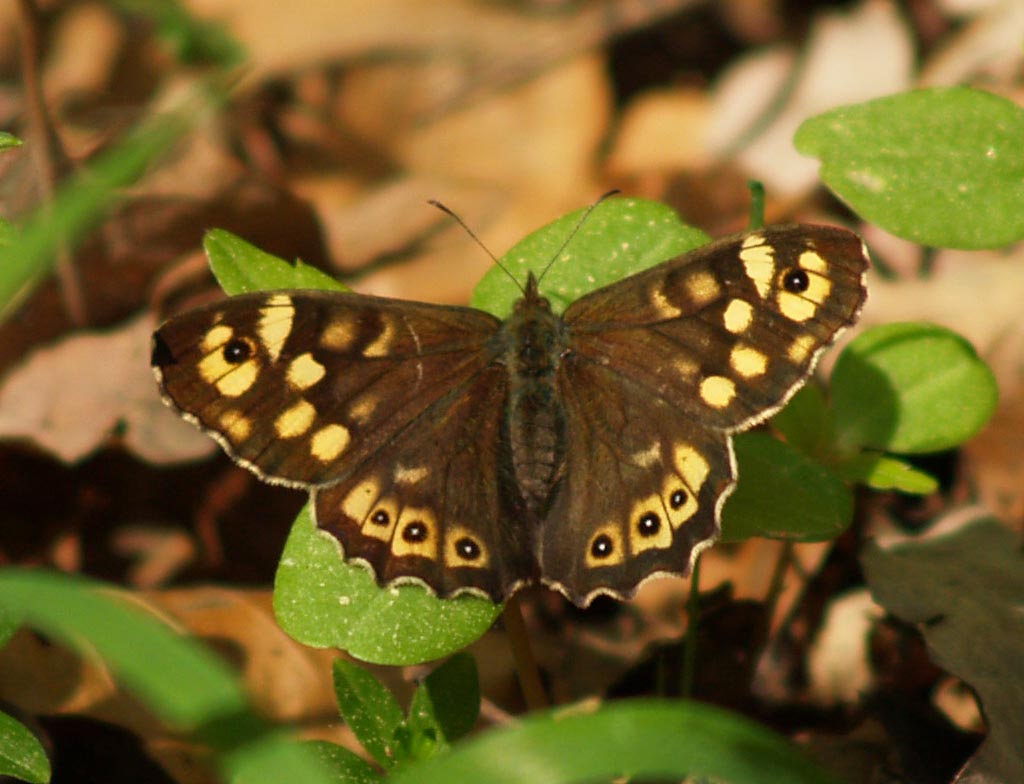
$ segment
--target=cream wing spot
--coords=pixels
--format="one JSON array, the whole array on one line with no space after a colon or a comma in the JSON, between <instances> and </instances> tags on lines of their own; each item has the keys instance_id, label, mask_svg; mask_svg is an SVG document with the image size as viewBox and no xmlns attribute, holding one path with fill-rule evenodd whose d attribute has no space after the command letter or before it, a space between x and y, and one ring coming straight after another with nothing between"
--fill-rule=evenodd
<instances>
[{"instance_id":1,"label":"cream wing spot","mask_svg":"<svg viewBox=\"0 0 1024 784\"><path fill-rule=\"evenodd\" d=\"M200 377L205 381L214 385L217 390L221 395L231 398L239 397L251 388L259 374L259 366L255 359L249 359L237 365L230 363L224 359L222 352L218 351L205 357L199 362L198 369Z\"/></svg>"},{"instance_id":2,"label":"cream wing spot","mask_svg":"<svg viewBox=\"0 0 1024 784\"><path fill-rule=\"evenodd\" d=\"M366 357L380 357L386 355L394 339L396 330L394 322L391 317L384 317L381 330L377 336L364 348L362 353Z\"/></svg>"},{"instance_id":3,"label":"cream wing spot","mask_svg":"<svg viewBox=\"0 0 1024 784\"><path fill-rule=\"evenodd\" d=\"M635 453L630 456L630 462L643 468L648 468L654 466L660 461L661 455L661 446L660 442L655 441L646 449Z\"/></svg>"},{"instance_id":4,"label":"cream wing spot","mask_svg":"<svg viewBox=\"0 0 1024 784\"><path fill-rule=\"evenodd\" d=\"M292 389L303 391L313 386L321 380L326 374L326 368L314 358L311 353L307 352L293 359L289 364L286 376L287 382Z\"/></svg>"},{"instance_id":5,"label":"cream wing spot","mask_svg":"<svg viewBox=\"0 0 1024 784\"><path fill-rule=\"evenodd\" d=\"M743 300L733 299L726 308L723 317L725 328L730 332L734 334L743 334L750 326L753 319L753 309L751 305Z\"/></svg>"},{"instance_id":6,"label":"cream wing spot","mask_svg":"<svg viewBox=\"0 0 1024 784\"><path fill-rule=\"evenodd\" d=\"M678 473L694 496L698 495L710 473L710 466L706 458L698 452L695 448L688 444L681 442L674 447L674 461Z\"/></svg>"},{"instance_id":7,"label":"cream wing spot","mask_svg":"<svg viewBox=\"0 0 1024 784\"><path fill-rule=\"evenodd\" d=\"M780 282L777 301L780 312L793 321L800 323L812 319L832 291L832 283L827 274L827 262L814 251L809 250L802 253L798 262L798 266L783 273Z\"/></svg>"},{"instance_id":8,"label":"cream wing spot","mask_svg":"<svg viewBox=\"0 0 1024 784\"><path fill-rule=\"evenodd\" d=\"M794 339L787 350L787 355L792 362L799 365L806 363L810 358L815 348L816 343L815 338L811 335L803 335Z\"/></svg>"},{"instance_id":9,"label":"cream wing spot","mask_svg":"<svg viewBox=\"0 0 1024 784\"><path fill-rule=\"evenodd\" d=\"M361 482L351 489L341 502L341 511L350 519L362 524L368 515L370 510L380 497L381 489L379 482L375 480L369 479Z\"/></svg>"},{"instance_id":10,"label":"cream wing spot","mask_svg":"<svg viewBox=\"0 0 1024 784\"><path fill-rule=\"evenodd\" d=\"M350 442L350 432L342 425L333 423L324 426L315 432L310 442L310 452L313 457L323 463L331 462L344 452Z\"/></svg>"},{"instance_id":11,"label":"cream wing spot","mask_svg":"<svg viewBox=\"0 0 1024 784\"><path fill-rule=\"evenodd\" d=\"M201 350L205 353L209 353L214 351L228 342L233 336L234 332L233 328L220 324L210 328L204 336L200 346Z\"/></svg>"},{"instance_id":12,"label":"cream wing spot","mask_svg":"<svg viewBox=\"0 0 1024 784\"><path fill-rule=\"evenodd\" d=\"M775 275L775 258L773 249L766 241L764 235L758 232L750 235L743 241L739 255L747 275L754 285L761 299L767 299L771 291Z\"/></svg>"},{"instance_id":13,"label":"cream wing spot","mask_svg":"<svg viewBox=\"0 0 1024 784\"><path fill-rule=\"evenodd\" d=\"M274 422L274 427L278 437L284 439L294 438L305 434L310 428L316 416L316 409L307 401L301 399L279 415Z\"/></svg>"},{"instance_id":14,"label":"cream wing spot","mask_svg":"<svg viewBox=\"0 0 1024 784\"><path fill-rule=\"evenodd\" d=\"M223 412L218 420L220 428L234 444L242 442L250 437L252 430L252 420L238 410L230 409Z\"/></svg>"},{"instance_id":15,"label":"cream wing spot","mask_svg":"<svg viewBox=\"0 0 1024 784\"><path fill-rule=\"evenodd\" d=\"M356 320L350 316L336 316L323 330L319 339L320 344L323 348L339 352L347 351L355 343L358 333Z\"/></svg>"},{"instance_id":16,"label":"cream wing spot","mask_svg":"<svg viewBox=\"0 0 1024 784\"><path fill-rule=\"evenodd\" d=\"M717 408L726 408L735 397L736 387L732 380L722 376L709 376L700 383L699 393L702 400L710 406Z\"/></svg>"},{"instance_id":17,"label":"cream wing spot","mask_svg":"<svg viewBox=\"0 0 1024 784\"><path fill-rule=\"evenodd\" d=\"M672 528L676 529L690 519L697 510L696 489L692 490L679 476L671 475L666 478L662 489L663 501Z\"/></svg>"},{"instance_id":18,"label":"cream wing spot","mask_svg":"<svg viewBox=\"0 0 1024 784\"><path fill-rule=\"evenodd\" d=\"M648 497L634 504L631 510L629 520L630 553L635 554L651 549L663 549L672 545L672 531L667 514L661 499L658 495L653 494Z\"/></svg>"},{"instance_id":19,"label":"cream wing spot","mask_svg":"<svg viewBox=\"0 0 1024 784\"><path fill-rule=\"evenodd\" d=\"M378 499L377 503L371 508L364 521L360 531L365 535L386 542L392 542L399 518L398 502L391 498L384 499Z\"/></svg>"},{"instance_id":20,"label":"cream wing spot","mask_svg":"<svg viewBox=\"0 0 1024 784\"><path fill-rule=\"evenodd\" d=\"M649 301L661 317L665 319L672 319L677 318L682 315L682 309L670 302L659 285L650 290L649 295Z\"/></svg>"},{"instance_id":21,"label":"cream wing spot","mask_svg":"<svg viewBox=\"0 0 1024 784\"><path fill-rule=\"evenodd\" d=\"M407 507L402 510L397 521L395 533L392 539L392 552L396 557L409 556L418 556L437 561L439 546L439 530L434 517L428 509Z\"/></svg>"},{"instance_id":22,"label":"cream wing spot","mask_svg":"<svg viewBox=\"0 0 1024 784\"><path fill-rule=\"evenodd\" d=\"M394 481L399 484L412 485L418 483L427 477L430 473L429 468L425 466L409 467L400 464L396 466L394 474Z\"/></svg>"},{"instance_id":23,"label":"cream wing spot","mask_svg":"<svg viewBox=\"0 0 1024 784\"><path fill-rule=\"evenodd\" d=\"M349 418L354 422L361 424L365 424L369 419L377 407L380 399L378 396L370 394L364 394L353 402L347 413Z\"/></svg>"},{"instance_id":24,"label":"cream wing spot","mask_svg":"<svg viewBox=\"0 0 1024 784\"><path fill-rule=\"evenodd\" d=\"M768 358L766 354L752 347L740 344L733 348L730 355L730 365L735 372L745 378L752 378L762 375L766 372L768 364Z\"/></svg>"},{"instance_id":25,"label":"cream wing spot","mask_svg":"<svg viewBox=\"0 0 1024 784\"><path fill-rule=\"evenodd\" d=\"M717 280L709 273L705 271L693 273L685 283L688 294L694 305L701 307L721 297L721 287Z\"/></svg>"},{"instance_id":26,"label":"cream wing spot","mask_svg":"<svg viewBox=\"0 0 1024 784\"><path fill-rule=\"evenodd\" d=\"M257 328L257 334L261 344L272 362L276 362L292 329L295 311L291 298L285 294L277 294L270 297L266 304L260 310L260 318Z\"/></svg>"}]
</instances>

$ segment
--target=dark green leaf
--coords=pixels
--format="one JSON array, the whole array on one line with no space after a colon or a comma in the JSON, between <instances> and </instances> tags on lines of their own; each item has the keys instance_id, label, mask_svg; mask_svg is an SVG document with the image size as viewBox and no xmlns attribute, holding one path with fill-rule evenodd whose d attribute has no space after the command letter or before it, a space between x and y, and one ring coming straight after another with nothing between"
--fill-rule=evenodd
<instances>
[{"instance_id":1,"label":"dark green leaf","mask_svg":"<svg viewBox=\"0 0 1024 784\"><path fill-rule=\"evenodd\" d=\"M838 466L836 470L843 479L852 483L861 483L878 490L896 490L905 493L923 495L934 492L938 487L938 482L931 476L898 459L872 452L864 452Z\"/></svg>"},{"instance_id":2,"label":"dark green leaf","mask_svg":"<svg viewBox=\"0 0 1024 784\"><path fill-rule=\"evenodd\" d=\"M907 453L933 452L955 447L973 435L988 421L996 406L998 391L993 374L966 340L941 326L920 323L897 323L874 328L857 337L840 355L832 375L832 394L837 444L842 452L851 454L862 448Z\"/></svg>"},{"instance_id":3,"label":"dark green leaf","mask_svg":"<svg viewBox=\"0 0 1024 784\"><path fill-rule=\"evenodd\" d=\"M389 690L370 673L357 665L342 659L334 661L334 686L341 714L365 749L383 766L389 768L394 765L395 757L392 745L395 730L405 717L397 701Z\"/></svg>"},{"instance_id":4,"label":"dark green leaf","mask_svg":"<svg viewBox=\"0 0 1024 784\"><path fill-rule=\"evenodd\" d=\"M785 438L788 443L812 457L823 457L828 454L832 440L832 419L821 387L812 381L798 391L786 406L772 418L771 423Z\"/></svg>"},{"instance_id":5,"label":"dark green leaf","mask_svg":"<svg viewBox=\"0 0 1024 784\"><path fill-rule=\"evenodd\" d=\"M253 291L301 288L343 291L347 290L344 285L317 269L298 261L293 264L265 252L227 231L217 229L208 231L204 239L204 247L212 270L222 289L231 296Z\"/></svg>"},{"instance_id":6,"label":"dark green leaf","mask_svg":"<svg viewBox=\"0 0 1024 784\"><path fill-rule=\"evenodd\" d=\"M452 600L441 600L419 586L409 585L380 589L367 569L342 562L338 541L316 529L307 505L296 520L284 550L275 581L274 604L278 620L288 634L307 645L339 648L364 661L386 664L410 664L433 660L451 654L479 638L492 625L502 607L472 596L461 596Z\"/></svg>"},{"instance_id":7,"label":"dark green leaf","mask_svg":"<svg viewBox=\"0 0 1024 784\"><path fill-rule=\"evenodd\" d=\"M926 245L961 248L996 248L1024 238L1024 123L1024 110L1013 101L973 88L953 87L918 90L836 109L807 120L796 132L795 145L802 153L822 159L821 179L863 217L895 234Z\"/></svg>"},{"instance_id":8,"label":"dark green leaf","mask_svg":"<svg viewBox=\"0 0 1024 784\"><path fill-rule=\"evenodd\" d=\"M341 784L376 784L385 780L383 776L374 770L372 766L356 754L341 746L325 741L308 741L302 745L310 749L321 762L334 774L335 780Z\"/></svg>"},{"instance_id":9,"label":"dark green leaf","mask_svg":"<svg viewBox=\"0 0 1024 784\"><path fill-rule=\"evenodd\" d=\"M409 723L413 730L430 728L436 731L441 742L451 743L468 733L474 727L479 713L480 695L476 664L474 658L467 653L461 652L453 656L427 676L415 693L410 708Z\"/></svg>"},{"instance_id":10,"label":"dark green leaf","mask_svg":"<svg viewBox=\"0 0 1024 784\"><path fill-rule=\"evenodd\" d=\"M51 772L49 760L38 738L24 725L6 713L0 712L0 776L9 776L31 784L45 784L50 780Z\"/></svg>"},{"instance_id":11,"label":"dark green leaf","mask_svg":"<svg viewBox=\"0 0 1024 784\"><path fill-rule=\"evenodd\" d=\"M821 541L834 538L848 526L852 518L853 505L850 491L842 481L827 468L805 456L793 447L763 433L746 433L735 437L734 442L740 480L737 488L727 501L723 511L723 541L740 541L755 536L804 541Z\"/></svg>"},{"instance_id":12,"label":"dark green leaf","mask_svg":"<svg viewBox=\"0 0 1024 784\"><path fill-rule=\"evenodd\" d=\"M752 722L713 707L696 703L645 700L611 704L592 714L562 712L531 717L518 724L486 733L420 764L403 766L388 780L394 784L452 784L457 781L478 784L571 784L629 778L640 780L678 780L686 776L716 777L737 784L822 784L831 780L796 752L789 743Z\"/></svg>"}]
</instances>

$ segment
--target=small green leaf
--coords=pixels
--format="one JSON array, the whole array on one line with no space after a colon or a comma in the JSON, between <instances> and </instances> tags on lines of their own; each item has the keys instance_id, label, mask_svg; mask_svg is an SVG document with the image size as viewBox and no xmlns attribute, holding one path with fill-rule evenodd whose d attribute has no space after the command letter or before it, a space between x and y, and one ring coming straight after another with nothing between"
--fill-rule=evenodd
<instances>
[{"instance_id":1,"label":"small green leaf","mask_svg":"<svg viewBox=\"0 0 1024 784\"><path fill-rule=\"evenodd\" d=\"M388 784L451 784L458 781L479 784L573 784L584 781L637 780L679 780L684 777L710 777L738 784L824 784L832 780L796 752L789 742L746 719L708 705L680 701L638 700L612 703L591 714L548 713L529 717L517 724L489 731L422 763L405 765L394 772Z\"/></svg>"},{"instance_id":2,"label":"small green leaf","mask_svg":"<svg viewBox=\"0 0 1024 784\"><path fill-rule=\"evenodd\" d=\"M683 223L672 208L660 203L643 199L609 198L596 206L584 222L580 222L587 209L574 211L532 233L520 241L502 257L502 264L522 285L530 271L539 277L562 250L543 278L541 289L550 300L555 311L559 312L584 294L705 244L709 239L706 234ZM495 266L485 275L474 291L472 305L503 318L509 315L522 293L501 268Z\"/></svg>"},{"instance_id":3,"label":"small green leaf","mask_svg":"<svg viewBox=\"0 0 1024 784\"><path fill-rule=\"evenodd\" d=\"M924 495L934 492L938 487L938 482L933 477L901 460L876 453L864 452L838 466L837 471L842 478L851 483L861 483L880 491L895 490L909 494Z\"/></svg>"},{"instance_id":4,"label":"small green leaf","mask_svg":"<svg viewBox=\"0 0 1024 784\"><path fill-rule=\"evenodd\" d=\"M50 779L51 773L50 764L42 744L30 730L17 720L5 713L0 712L0 775L12 777L31 784L46 784Z\"/></svg>"},{"instance_id":5,"label":"small green leaf","mask_svg":"<svg viewBox=\"0 0 1024 784\"><path fill-rule=\"evenodd\" d=\"M414 731L426 727L435 728L442 742L451 743L468 733L475 724L479 713L480 695L476 663L470 654L463 652L454 655L428 675L414 694L410 709L409 724Z\"/></svg>"},{"instance_id":6,"label":"small green leaf","mask_svg":"<svg viewBox=\"0 0 1024 784\"><path fill-rule=\"evenodd\" d=\"M211 63L227 68L239 65L245 60L245 51L241 44L233 38L221 24L200 19L193 15L186 6L176 0L114 0L115 4L128 12L143 15L153 20L158 35L170 45L179 61L186 63Z\"/></svg>"},{"instance_id":7,"label":"small green leaf","mask_svg":"<svg viewBox=\"0 0 1024 784\"><path fill-rule=\"evenodd\" d=\"M7 132L0 131L0 150L16 147L22 145L23 141L19 138Z\"/></svg>"},{"instance_id":8,"label":"small green leaf","mask_svg":"<svg viewBox=\"0 0 1024 784\"><path fill-rule=\"evenodd\" d=\"M992 372L965 339L945 328L925 323L898 323L876 327L857 337L839 356L832 375L832 394L837 444L842 452L851 454L862 448L901 453L921 453L939 451L957 446L976 433L990 418L997 403L998 389Z\"/></svg>"},{"instance_id":9,"label":"small green leaf","mask_svg":"<svg viewBox=\"0 0 1024 784\"><path fill-rule=\"evenodd\" d=\"M293 264L261 250L226 230L215 229L208 232L204 239L204 246L211 268L221 287L227 294L234 295L256 291L283 289L313 289L347 291L344 285L317 269L298 261Z\"/></svg>"},{"instance_id":10,"label":"small green leaf","mask_svg":"<svg viewBox=\"0 0 1024 784\"><path fill-rule=\"evenodd\" d=\"M803 541L821 541L834 538L848 526L852 518L853 504L849 489L833 472L802 454L793 447L763 433L746 433L733 438L740 480L736 490L728 499L723 510L723 541L740 541L756 536Z\"/></svg>"},{"instance_id":11,"label":"small green leaf","mask_svg":"<svg viewBox=\"0 0 1024 784\"><path fill-rule=\"evenodd\" d=\"M772 418L771 423L785 438L788 443L810 456L820 458L828 453L832 440L832 418L821 386L812 381L799 390L784 408Z\"/></svg>"},{"instance_id":12,"label":"small green leaf","mask_svg":"<svg viewBox=\"0 0 1024 784\"><path fill-rule=\"evenodd\" d=\"M930 246L973 249L1001 247L1024 237L1024 116L1024 110L1013 101L973 88L955 87L918 90L838 108L807 120L797 131L794 141L799 152L822 159L821 179L864 218L899 236Z\"/></svg>"},{"instance_id":13,"label":"small green leaf","mask_svg":"<svg viewBox=\"0 0 1024 784\"><path fill-rule=\"evenodd\" d=\"M305 742L301 745L311 750L327 769L333 773L335 780L341 784L376 784L385 780L383 776L374 770L372 766L356 754L341 746L327 741L315 740Z\"/></svg>"},{"instance_id":14,"label":"small green leaf","mask_svg":"<svg viewBox=\"0 0 1024 784\"><path fill-rule=\"evenodd\" d=\"M401 724L405 717L397 701L389 690L370 673L357 665L342 659L334 661L334 686L341 714L365 749L386 769L394 765L394 751L391 746L396 728Z\"/></svg>"},{"instance_id":15,"label":"small green leaf","mask_svg":"<svg viewBox=\"0 0 1024 784\"><path fill-rule=\"evenodd\" d=\"M364 661L385 664L412 664L437 659L457 651L479 638L492 625L502 607L467 594L450 600L440 599L415 584L380 589L367 569L343 561L337 540L316 528L307 505L296 520L284 549L275 580L274 605L278 621L290 636L309 646L339 648Z\"/></svg>"}]
</instances>

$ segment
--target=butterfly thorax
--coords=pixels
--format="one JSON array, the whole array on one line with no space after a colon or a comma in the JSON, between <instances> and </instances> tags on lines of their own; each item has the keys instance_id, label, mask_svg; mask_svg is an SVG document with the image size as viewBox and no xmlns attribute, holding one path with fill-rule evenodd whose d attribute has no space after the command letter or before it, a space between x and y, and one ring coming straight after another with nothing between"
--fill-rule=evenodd
<instances>
[{"instance_id":1,"label":"butterfly thorax","mask_svg":"<svg viewBox=\"0 0 1024 784\"><path fill-rule=\"evenodd\" d=\"M539 294L535 278L531 275L528 279L524 296L516 305L515 310L499 332L500 350L509 375L509 403L506 409L506 425L515 481L527 509L535 519L542 517L560 474L564 456L563 415L555 387L555 377L566 346L565 328L560 318L552 312L549 302Z\"/></svg>"}]
</instances>

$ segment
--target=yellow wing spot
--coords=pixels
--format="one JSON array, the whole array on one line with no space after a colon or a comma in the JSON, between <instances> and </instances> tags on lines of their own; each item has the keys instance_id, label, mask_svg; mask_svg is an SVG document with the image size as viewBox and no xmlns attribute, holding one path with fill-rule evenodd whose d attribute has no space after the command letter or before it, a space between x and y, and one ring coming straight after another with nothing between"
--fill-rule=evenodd
<instances>
[{"instance_id":1,"label":"yellow wing spot","mask_svg":"<svg viewBox=\"0 0 1024 784\"><path fill-rule=\"evenodd\" d=\"M361 531L364 535L386 542L391 542L399 520L399 508L396 500L389 498L380 500L370 508L362 524Z\"/></svg>"},{"instance_id":2,"label":"yellow wing spot","mask_svg":"<svg viewBox=\"0 0 1024 784\"><path fill-rule=\"evenodd\" d=\"M733 334L743 334L750 326L753 319L753 309L751 305L743 300L734 299L731 300L724 313L723 319L726 329Z\"/></svg>"},{"instance_id":3,"label":"yellow wing spot","mask_svg":"<svg viewBox=\"0 0 1024 784\"><path fill-rule=\"evenodd\" d=\"M386 316L383 320L383 326L380 332L363 350L363 355L367 357L378 357L386 355L393 341L395 333L395 327L393 319Z\"/></svg>"},{"instance_id":4,"label":"yellow wing spot","mask_svg":"<svg viewBox=\"0 0 1024 784\"><path fill-rule=\"evenodd\" d=\"M316 409L307 401L301 399L280 414L276 419L274 425L277 436L284 439L299 437L308 431L316 417Z\"/></svg>"},{"instance_id":5,"label":"yellow wing spot","mask_svg":"<svg viewBox=\"0 0 1024 784\"><path fill-rule=\"evenodd\" d=\"M237 410L230 409L223 412L219 418L220 429L228 436L232 443L239 443L246 440L250 435L252 431L252 420Z\"/></svg>"},{"instance_id":6,"label":"yellow wing spot","mask_svg":"<svg viewBox=\"0 0 1024 784\"><path fill-rule=\"evenodd\" d=\"M260 319L257 329L257 334L263 347L272 362L276 362L291 331L295 312L294 306L290 297L285 294L277 294L270 297L265 306L260 309Z\"/></svg>"},{"instance_id":7,"label":"yellow wing spot","mask_svg":"<svg viewBox=\"0 0 1024 784\"><path fill-rule=\"evenodd\" d=\"M715 408L726 408L735 397L736 391L734 381L722 376L708 376L701 383L699 392L702 400L709 405Z\"/></svg>"},{"instance_id":8,"label":"yellow wing spot","mask_svg":"<svg viewBox=\"0 0 1024 784\"><path fill-rule=\"evenodd\" d=\"M664 292L660 287L650 289L649 298L651 304L662 318L669 319L676 318L682 315L682 309L669 301Z\"/></svg>"},{"instance_id":9,"label":"yellow wing spot","mask_svg":"<svg viewBox=\"0 0 1024 784\"><path fill-rule=\"evenodd\" d=\"M777 296L777 301L780 312L786 317L795 322L804 322L814 317L820 306L827 299L832 287L831 281L826 277L812 273L809 277L809 284L807 290L799 294L780 289Z\"/></svg>"},{"instance_id":10,"label":"yellow wing spot","mask_svg":"<svg viewBox=\"0 0 1024 784\"><path fill-rule=\"evenodd\" d=\"M721 294L721 287L718 281L709 273L704 270L693 274L685 283L690 298L696 306L700 307L719 298Z\"/></svg>"},{"instance_id":11,"label":"yellow wing spot","mask_svg":"<svg viewBox=\"0 0 1024 784\"><path fill-rule=\"evenodd\" d=\"M741 344L734 347L730 355L730 365L736 373L745 378L752 378L764 374L767 368L768 356L756 349Z\"/></svg>"},{"instance_id":12,"label":"yellow wing spot","mask_svg":"<svg viewBox=\"0 0 1024 784\"><path fill-rule=\"evenodd\" d=\"M632 555L651 549L663 549L672 545L672 529L668 515L660 497L653 494L634 504L631 510L629 520L629 533L630 551Z\"/></svg>"},{"instance_id":13,"label":"yellow wing spot","mask_svg":"<svg viewBox=\"0 0 1024 784\"><path fill-rule=\"evenodd\" d=\"M662 499L672 528L677 529L693 516L698 507L696 495L700 485L689 486L686 480L674 475L668 475L662 489Z\"/></svg>"},{"instance_id":14,"label":"yellow wing spot","mask_svg":"<svg viewBox=\"0 0 1024 784\"><path fill-rule=\"evenodd\" d=\"M597 530L586 545L585 562L586 567L597 567L618 565L624 562L626 554L624 550L620 525L610 523Z\"/></svg>"},{"instance_id":15,"label":"yellow wing spot","mask_svg":"<svg viewBox=\"0 0 1024 784\"><path fill-rule=\"evenodd\" d=\"M313 457L323 463L327 463L337 458L348 446L350 439L350 432L342 425L333 423L325 426L316 431L312 437L310 444L310 452Z\"/></svg>"},{"instance_id":16,"label":"yellow wing spot","mask_svg":"<svg viewBox=\"0 0 1024 784\"><path fill-rule=\"evenodd\" d=\"M205 353L210 353L221 347L225 344L233 337L234 329L225 325L216 325L207 331L200 345L201 350Z\"/></svg>"},{"instance_id":17,"label":"yellow wing spot","mask_svg":"<svg viewBox=\"0 0 1024 784\"><path fill-rule=\"evenodd\" d=\"M655 441L645 450L632 454L630 458L630 462L643 468L648 468L653 466L660 462L661 452L661 442Z\"/></svg>"},{"instance_id":18,"label":"yellow wing spot","mask_svg":"<svg viewBox=\"0 0 1024 784\"><path fill-rule=\"evenodd\" d=\"M225 360L221 351L215 351L203 358L198 365L198 371L201 378L209 384L213 384L221 395L232 398L238 397L247 391L253 384L259 374L259 366L255 358L251 358L240 364L233 364Z\"/></svg>"},{"instance_id":19,"label":"yellow wing spot","mask_svg":"<svg viewBox=\"0 0 1024 784\"><path fill-rule=\"evenodd\" d=\"M824 258L815 251L810 249L804 251L799 258L799 266L811 272L824 273L827 269L828 265Z\"/></svg>"},{"instance_id":20,"label":"yellow wing spot","mask_svg":"<svg viewBox=\"0 0 1024 784\"><path fill-rule=\"evenodd\" d=\"M355 342L358 332L358 323L350 316L346 315L337 317L327 325L320 335L320 345L327 349L340 352L350 349Z\"/></svg>"},{"instance_id":21,"label":"yellow wing spot","mask_svg":"<svg viewBox=\"0 0 1024 784\"><path fill-rule=\"evenodd\" d=\"M674 447L675 465L678 473L694 497L698 494L708 477L710 469L707 459L691 445L681 442Z\"/></svg>"},{"instance_id":22,"label":"yellow wing spot","mask_svg":"<svg viewBox=\"0 0 1024 784\"><path fill-rule=\"evenodd\" d=\"M806 363L810 358L816 346L816 341L813 335L806 334L796 338L791 344L787 351L788 357L796 364L801 365Z\"/></svg>"},{"instance_id":23,"label":"yellow wing spot","mask_svg":"<svg viewBox=\"0 0 1024 784\"><path fill-rule=\"evenodd\" d=\"M349 518L361 525L380 496L381 489L380 484L376 480L368 479L357 484L341 501L341 511Z\"/></svg>"},{"instance_id":24,"label":"yellow wing spot","mask_svg":"<svg viewBox=\"0 0 1024 784\"><path fill-rule=\"evenodd\" d=\"M421 481L429 475L429 470L426 466L412 467L397 465L394 474L394 481L399 484L415 484Z\"/></svg>"},{"instance_id":25,"label":"yellow wing spot","mask_svg":"<svg viewBox=\"0 0 1024 784\"><path fill-rule=\"evenodd\" d=\"M305 390L313 386L323 378L326 372L325 367L314 359L311 353L307 352L296 357L288 366L286 378L290 387L295 390Z\"/></svg>"},{"instance_id":26,"label":"yellow wing spot","mask_svg":"<svg viewBox=\"0 0 1024 784\"><path fill-rule=\"evenodd\" d=\"M439 531L435 518L428 509L407 507L401 510L397 523L391 546L392 553L397 557L408 556L418 556L437 561L439 548Z\"/></svg>"},{"instance_id":27,"label":"yellow wing spot","mask_svg":"<svg viewBox=\"0 0 1024 784\"><path fill-rule=\"evenodd\" d=\"M694 378L699 372L699 366L696 361L686 358L678 357L671 360L671 366L681 377L688 380Z\"/></svg>"},{"instance_id":28,"label":"yellow wing spot","mask_svg":"<svg viewBox=\"0 0 1024 784\"><path fill-rule=\"evenodd\" d=\"M446 533L446 540L444 560L445 566L450 568L461 567L483 568L489 565L490 560L487 548L479 538L467 529L460 527L454 527Z\"/></svg>"},{"instance_id":29,"label":"yellow wing spot","mask_svg":"<svg viewBox=\"0 0 1024 784\"><path fill-rule=\"evenodd\" d=\"M775 261L773 248L765 241L764 236L758 232L748 236L742 244L739 256L744 266L747 275L753 283L759 295L764 299L769 296L775 275Z\"/></svg>"},{"instance_id":30,"label":"yellow wing spot","mask_svg":"<svg viewBox=\"0 0 1024 784\"><path fill-rule=\"evenodd\" d=\"M348 417L353 421L361 424L367 422L379 403L380 398L376 395L369 394L365 394L353 402L347 413Z\"/></svg>"}]
</instances>

